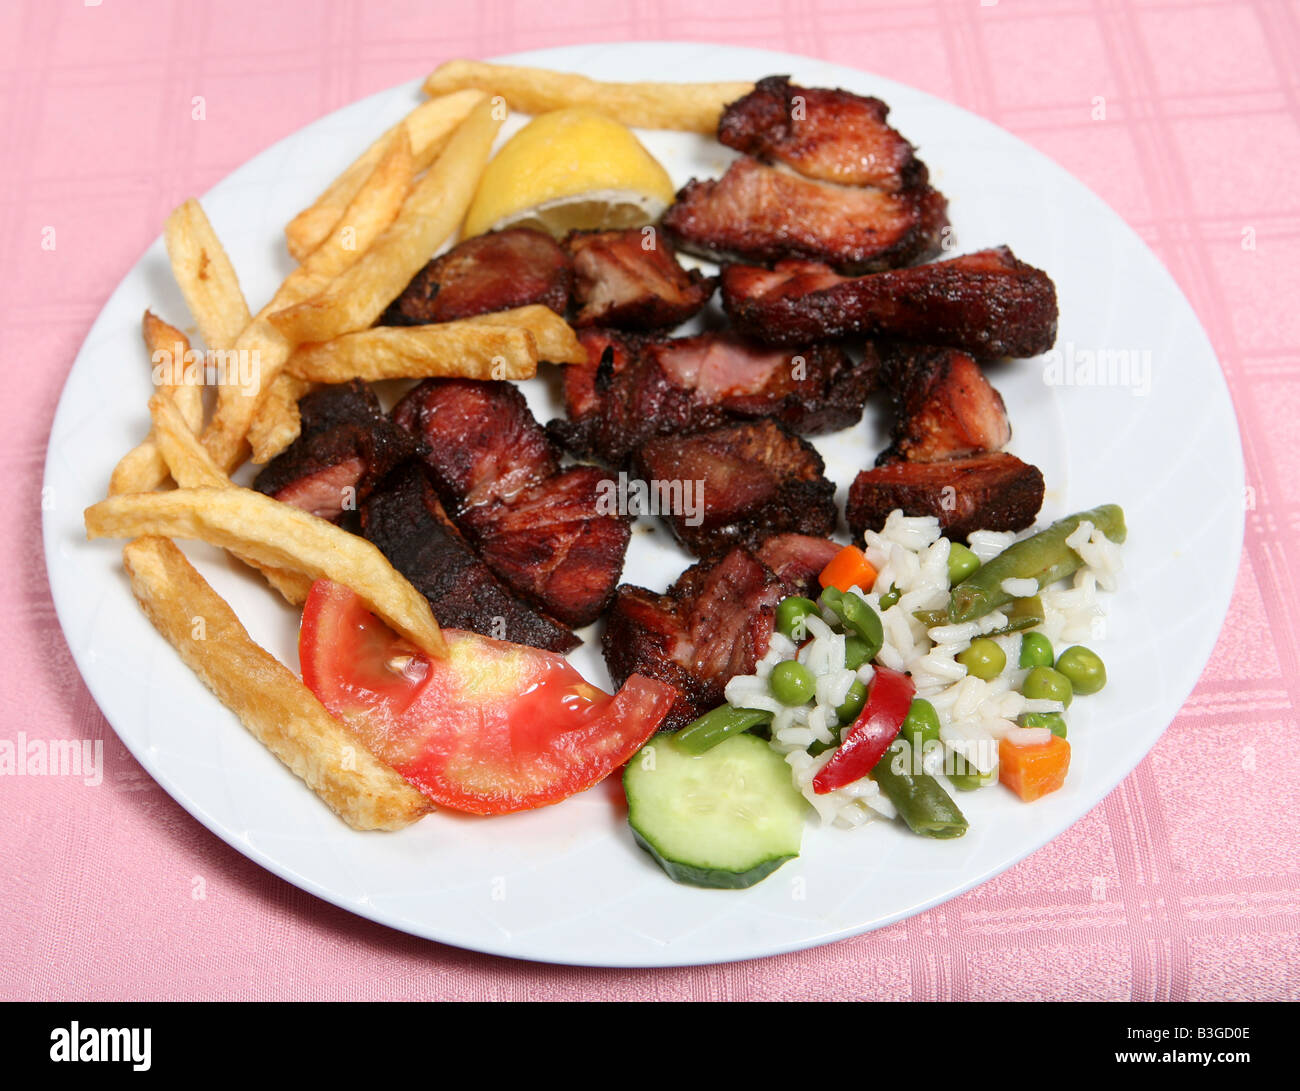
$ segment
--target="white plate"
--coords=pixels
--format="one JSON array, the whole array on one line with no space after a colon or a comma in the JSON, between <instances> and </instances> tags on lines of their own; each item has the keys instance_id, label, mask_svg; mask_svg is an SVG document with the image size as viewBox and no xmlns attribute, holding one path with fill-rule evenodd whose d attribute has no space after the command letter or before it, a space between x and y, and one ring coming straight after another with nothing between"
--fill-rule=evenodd
<instances>
[{"instance_id":1,"label":"white plate","mask_svg":"<svg viewBox=\"0 0 1300 1091\"><path fill-rule=\"evenodd\" d=\"M117 542L85 543L80 512L104 495L114 461L146 432L149 379L138 323L146 306L180 322L187 315L158 240L126 276L95 323L68 379L53 428L46 465L45 548L55 604L74 657L102 711L143 767L191 814L243 854L296 885L351 911L417 935L487 952L563 963L638 966L710 963L774 954L853 935L911 915L987 880L1055 837L1098 803L1140 761L1185 701L1211 651L1229 602L1243 535L1243 466L1233 410L1210 344L1174 280L1119 217L1054 163L984 120L906 86L808 58L739 48L661 43L560 48L510 59L608 79L747 79L787 72L806 85L837 85L883 97L893 108L891 119L918 147L949 202L959 253L1001 242L1054 277L1059 290L1062 350L1127 349L1150 362L1149 391L1126 386L1046 385L1041 361L994 367L1015 430L1012 451L1042 468L1049 486L1044 519L1109 501L1123 504L1130 527L1123 592L1112 599L1108 638L1096 642L1109 667L1110 686L1071 709L1072 770L1064 789L1029 807L1000 789L961 798L973 828L959 841L929 841L883 821L853 833L809 827L802 856L748 892L708 891L675 885L635 846L605 787L539 812L490 820L438 813L395 835L350 832L215 701L144 619L127 590ZM256 306L290 269L281 228L360 149L419 100L414 82L349 106L286 139L233 173L202 199ZM295 616L211 549L186 547L264 646L296 667ZM720 173L731 153L701 136L646 132L642 138L678 181ZM817 443L841 492L886 442L873 409L864 423ZM661 590L689 560L647 522L633 538L624 577ZM559 412L549 384L533 381L526 392L542 420ZM574 660L593 681L608 678L590 641Z\"/></svg>"}]
</instances>

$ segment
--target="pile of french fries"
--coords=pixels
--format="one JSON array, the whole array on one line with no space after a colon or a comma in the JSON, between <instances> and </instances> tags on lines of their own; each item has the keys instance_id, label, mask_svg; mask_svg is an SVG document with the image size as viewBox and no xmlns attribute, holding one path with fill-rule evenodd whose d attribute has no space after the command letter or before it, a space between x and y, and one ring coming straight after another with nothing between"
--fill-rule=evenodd
<instances>
[{"instance_id":1,"label":"pile of french fries","mask_svg":"<svg viewBox=\"0 0 1300 1091\"><path fill-rule=\"evenodd\" d=\"M299 264L256 315L247 306L236 272L201 206L191 198L169 216L164 236L173 273L208 353L252 362L257 383L240 385L237 369L225 372L206 419L201 377L179 366L195 357L187 335L148 311L142 323L145 343L160 380L149 404L152 431L113 469L108 498L85 510L87 537L128 538L122 555L134 595L151 621L186 663L247 728L349 825L360 830L402 828L432 810L432 803L366 750L345 724L334 718L297 676L253 641L232 610L189 563L172 539L200 540L219 546L258 571L290 605L304 602L314 580L328 578L352 588L375 614L429 657L445 657L447 646L428 603L371 543L321 519L232 482L231 476L245 461L267 462L300 434L297 400L317 383L444 376L518 380L535 376L539 362L578 363L586 357L572 329L548 307L533 306L447 323L401 328L371 327L414 276L459 231L509 105L529 114L574 105L591 105L632 126L712 132L726 103L748 92L752 84L601 84L575 75L455 60L437 69L424 84L430 98L378 139L286 228L287 248Z\"/></svg>"}]
</instances>

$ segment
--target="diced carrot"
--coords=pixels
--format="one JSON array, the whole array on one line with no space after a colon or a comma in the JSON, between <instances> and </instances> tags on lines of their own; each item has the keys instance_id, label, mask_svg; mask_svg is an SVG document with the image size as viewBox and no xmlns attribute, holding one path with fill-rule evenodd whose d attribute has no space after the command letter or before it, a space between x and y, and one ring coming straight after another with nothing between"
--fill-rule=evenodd
<instances>
[{"instance_id":1,"label":"diced carrot","mask_svg":"<svg viewBox=\"0 0 1300 1091\"><path fill-rule=\"evenodd\" d=\"M855 586L864 591L870 590L876 580L877 572L867 559L862 550L855 546L849 545L840 550L820 573L819 579L823 588L832 587L844 592Z\"/></svg>"},{"instance_id":2,"label":"diced carrot","mask_svg":"<svg viewBox=\"0 0 1300 1091\"><path fill-rule=\"evenodd\" d=\"M1026 802L1034 801L1062 786L1066 777L1070 760L1070 744L1063 738L1054 735L1047 743L1019 747L1004 738L999 745L1000 781Z\"/></svg>"}]
</instances>

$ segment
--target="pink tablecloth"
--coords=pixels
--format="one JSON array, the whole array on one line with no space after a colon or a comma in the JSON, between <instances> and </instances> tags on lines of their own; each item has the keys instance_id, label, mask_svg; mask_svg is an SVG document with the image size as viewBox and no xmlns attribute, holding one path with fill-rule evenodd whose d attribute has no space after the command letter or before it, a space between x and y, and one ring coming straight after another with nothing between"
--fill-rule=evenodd
<instances>
[{"instance_id":1,"label":"pink tablecloth","mask_svg":"<svg viewBox=\"0 0 1300 1091\"><path fill-rule=\"evenodd\" d=\"M1300 664L1294 620L1300 558L1300 266L1293 249L1300 240L1300 14L1293 3L970 0L858 5L760 0L695 5L659 0L629 6L577 1L368 4L347 0L293 5L250 0L191 3L27 0L0 5L0 253L0 322L6 388L0 406L0 469L11 504L1 524L0 734L104 739L107 773L97 789L71 778L0 777L0 998L1137 998L1272 998L1300 996L1300 811L1294 786L1243 760L1243 737L1268 730L1295 746ZM898 926L818 950L743 964L656 972L596 971L526 964L440 947L350 916L261 871L200 827L158 788L118 743L79 679L51 607L39 537L42 461L56 399L79 344L113 286L157 233L168 210L285 134L347 102L423 73L436 62L585 40L705 39L803 52L905 81L985 115L1055 158L1108 201L1150 242L1189 296L1216 346L1238 410L1254 501L1230 619L1200 685L1153 753L1105 802L1063 836L985 887ZM190 96L205 94L209 120L191 123ZM1091 120L1095 96L1106 98L1106 120ZM57 249L41 247L48 226L57 227Z\"/></svg>"}]
</instances>

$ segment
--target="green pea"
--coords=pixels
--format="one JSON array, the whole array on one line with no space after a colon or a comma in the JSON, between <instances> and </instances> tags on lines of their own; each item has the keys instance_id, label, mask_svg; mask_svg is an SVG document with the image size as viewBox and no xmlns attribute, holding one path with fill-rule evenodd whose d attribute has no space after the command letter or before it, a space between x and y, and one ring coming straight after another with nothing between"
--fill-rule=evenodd
<instances>
[{"instance_id":1,"label":"green pea","mask_svg":"<svg viewBox=\"0 0 1300 1091\"><path fill-rule=\"evenodd\" d=\"M961 753L953 751L950 756L950 768L948 778L954 787L962 791L972 791L989 785L997 781L999 774L996 768L988 773L983 773Z\"/></svg>"},{"instance_id":2,"label":"green pea","mask_svg":"<svg viewBox=\"0 0 1300 1091\"><path fill-rule=\"evenodd\" d=\"M1067 708L1072 701L1073 691L1071 682L1065 675L1050 667L1040 666L1030 671L1022 686L1022 692L1025 697L1032 699L1044 699L1060 701Z\"/></svg>"},{"instance_id":3,"label":"green pea","mask_svg":"<svg viewBox=\"0 0 1300 1091\"><path fill-rule=\"evenodd\" d=\"M855 671L867 661L871 653L871 646L863 638L848 634L845 639L845 667Z\"/></svg>"},{"instance_id":4,"label":"green pea","mask_svg":"<svg viewBox=\"0 0 1300 1091\"><path fill-rule=\"evenodd\" d=\"M947 564L949 583L954 586L972 574L979 568L981 563L978 557L966 546L957 542L952 542Z\"/></svg>"},{"instance_id":5,"label":"green pea","mask_svg":"<svg viewBox=\"0 0 1300 1091\"><path fill-rule=\"evenodd\" d=\"M979 638L971 642L970 646L956 656L956 660L965 666L969 675L985 680L991 680L1001 673L1006 664L1006 655L1002 648L994 641L988 638Z\"/></svg>"},{"instance_id":6,"label":"green pea","mask_svg":"<svg viewBox=\"0 0 1300 1091\"><path fill-rule=\"evenodd\" d=\"M837 708L836 713L838 719L841 724L846 724L855 721L865 704L867 695L867 687L859 680L855 680L849 690L844 702Z\"/></svg>"},{"instance_id":7,"label":"green pea","mask_svg":"<svg viewBox=\"0 0 1300 1091\"><path fill-rule=\"evenodd\" d=\"M1023 635L1019 659L1019 666L1023 669L1027 669L1040 666L1045 667L1053 666L1055 657L1051 642L1042 633L1030 632Z\"/></svg>"},{"instance_id":8,"label":"green pea","mask_svg":"<svg viewBox=\"0 0 1300 1091\"><path fill-rule=\"evenodd\" d=\"M888 591L880 597L879 604L881 611L885 611L897 604L902 594L895 585L891 585Z\"/></svg>"},{"instance_id":9,"label":"green pea","mask_svg":"<svg viewBox=\"0 0 1300 1091\"><path fill-rule=\"evenodd\" d=\"M924 744L939 739L940 724L937 712L929 701L922 698L914 698L911 702L908 712L900 729L900 735L915 749L923 749Z\"/></svg>"},{"instance_id":10,"label":"green pea","mask_svg":"<svg viewBox=\"0 0 1300 1091\"><path fill-rule=\"evenodd\" d=\"M776 664L769 677L769 686L774 697L787 706L796 706L804 704L810 700L815 692L816 682L812 673L808 668L794 660L789 660Z\"/></svg>"},{"instance_id":11,"label":"green pea","mask_svg":"<svg viewBox=\"0 0 1300 1091\"><path fill-rule=\"evenodd\" d=\"M789 638L800 641L806 636L806 627L803 620L810 615L820 613L816 604L807 598L799 596L789 596L781 601L776 608L775 623L777 630Z\"/></svg>"},{"instance_id":12,"label":"green pea","mask_svg":"<svg viewBox=\"0 0 1300 1091\"><path fill-rule=\"evenodd\" d=\"M1075 645L1062 652L1056 663L1056 670L1066 677L1070 682L1074 692L1083 695L1091 695L1101 690L1105 685L1107 680L1106 669L1103 661L1096 653L1083 646Z\"/></svg>"},{"instance_id":13,"label":"green pea","mask_svg":"<svg viewBox=\"0 0 1300 1091\"><path fill-rule=\"evenodd\" d=\"M1052 712L1050 713L1023 713L1018 717L1017 722L1020 726L1029 728L1038 727L1048 727L1054 735L1063 738L1067 738L1067 726L1064 718L1061 713Z\"/></svg>"}]
</instances>

